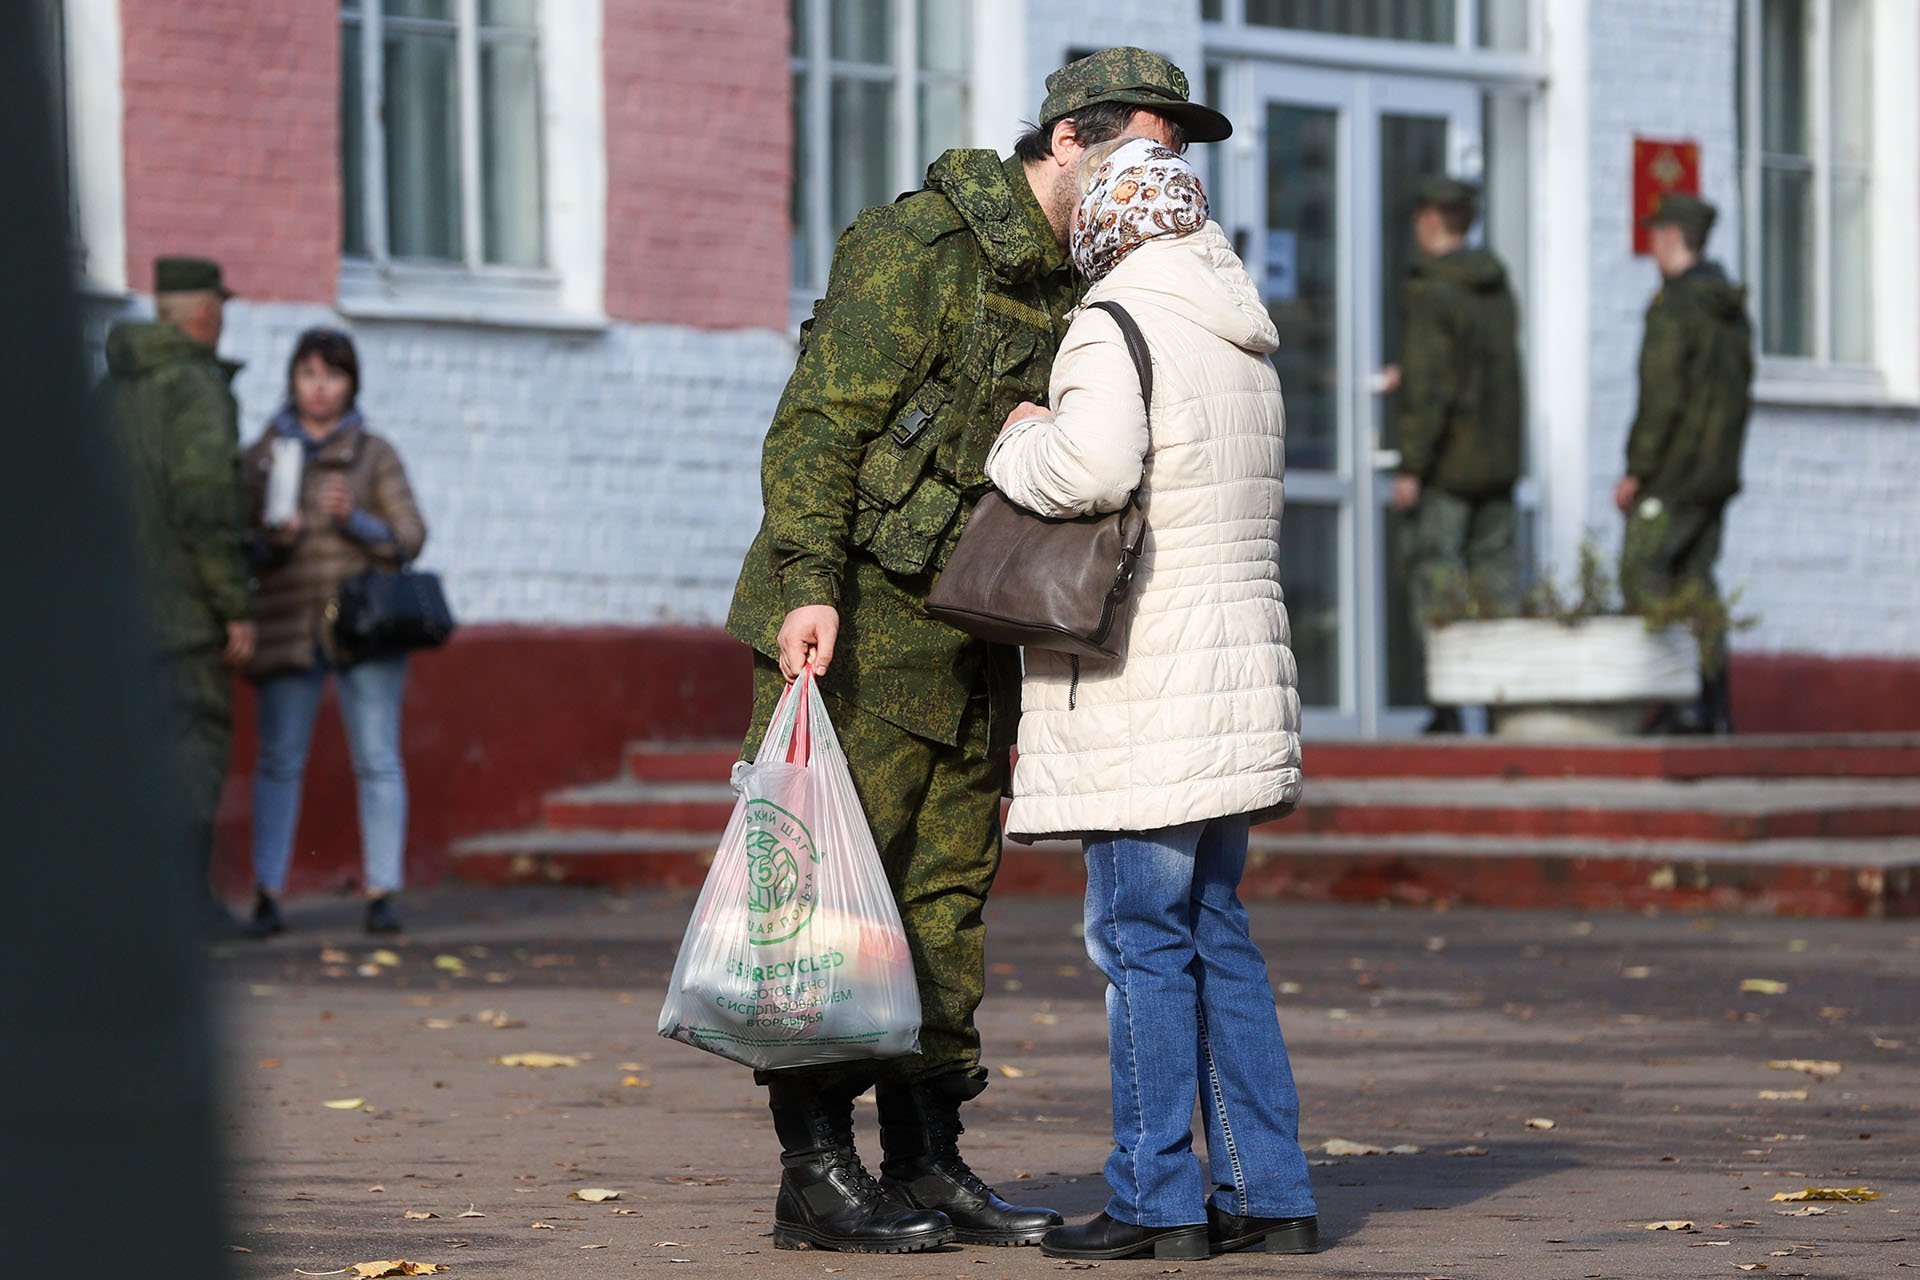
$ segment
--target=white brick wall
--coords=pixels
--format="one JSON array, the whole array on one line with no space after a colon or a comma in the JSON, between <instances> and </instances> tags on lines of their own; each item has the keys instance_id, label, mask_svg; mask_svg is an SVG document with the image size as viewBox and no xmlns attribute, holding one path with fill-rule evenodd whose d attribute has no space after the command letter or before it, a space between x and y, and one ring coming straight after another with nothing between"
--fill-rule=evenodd
<instances>
[{"instance_id":1,"label":"white brick wall","mask_svg":"<svg viewBox=\"0 0 1920 1280\"><path fill-rule=\"evenodd\" d=\"M362 359L362 408L374 428L400 448L432 531L423 564L442 571L463 621L572 625L718 624L723 618L739 567L759 519L759 445L794 356L789 338L767 331L706 332L669 326L615 325L602 333L570 334L382 321L352 326ZM303 327L340 320L322 308L237 303L230 308L223 354L249 362L238 382L243 437L251 442L283 398L286 357Z\"/></svg>"},{"instance_id":2,"label":"white brick wall","mask_svg":"<svg viewBox=\"0 0 1920 1280\"><path fill-rule=\"evenodd\" d=\"M1920 505L1911 486L1920 472L1920 413L1843 409L1795 409L1762 405L1751 422L1744 468L1746 489L1731 507L1720 576L1724 585L1743 587L1743 610L1760 615L1760 625L1734 641L1740 649L1830 655L1920 655ZM1657 287L1656 268L1629 253L1632 136L1691 137L1702 144L1702 190L1722 211L1708 251L1738 277L1743 274L1736 145L1734 0L1603 0L1590 9L1592 250L1588 524L1616 543L1622 522L1610 503L1637 394L1636 361L1645 305Z\"/></svg>"}]
</instances>

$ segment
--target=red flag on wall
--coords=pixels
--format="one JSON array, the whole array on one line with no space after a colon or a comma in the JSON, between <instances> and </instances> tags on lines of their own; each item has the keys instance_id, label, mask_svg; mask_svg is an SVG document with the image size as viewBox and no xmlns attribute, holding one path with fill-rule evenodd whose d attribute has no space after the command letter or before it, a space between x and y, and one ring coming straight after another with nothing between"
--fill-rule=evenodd
<instances>
[{"instance_id":1,"label":"red flag on wall","mask_svg":"<svg viewBox=\"0 0 1920 1280\"><path fill-rule=\"evenodd\" d=\"M1649 234L1641 222L1656 210L1662 195L1671 191L1697 195L1699 191L1699 143L1689 140L1669 140L1635 137L1633 141L1633 253L1646 256L1651 250Z\"/></svg>"}]
</instances>

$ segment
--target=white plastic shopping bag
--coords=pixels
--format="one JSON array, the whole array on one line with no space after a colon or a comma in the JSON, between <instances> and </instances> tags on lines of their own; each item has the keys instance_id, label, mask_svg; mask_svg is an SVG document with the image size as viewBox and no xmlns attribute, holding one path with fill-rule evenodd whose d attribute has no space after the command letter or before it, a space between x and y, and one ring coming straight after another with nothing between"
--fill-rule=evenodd
<instances>
[{"instance_id":1,"label":"white plastic shopping bag","mask_svg":"<svg viewBox=\"0 0 1920 1280\"><path fill-rule=\"evenodd\" d=\"M921 1012L912 964L898 913L843 755L809 670L787 689L752 764L735 765L733 784L740 795L688 925L659 1021L660 1034L760 1069L797 1067L851 1059L897 1057L917 1052Z\"/></svg>"}]
</instances>

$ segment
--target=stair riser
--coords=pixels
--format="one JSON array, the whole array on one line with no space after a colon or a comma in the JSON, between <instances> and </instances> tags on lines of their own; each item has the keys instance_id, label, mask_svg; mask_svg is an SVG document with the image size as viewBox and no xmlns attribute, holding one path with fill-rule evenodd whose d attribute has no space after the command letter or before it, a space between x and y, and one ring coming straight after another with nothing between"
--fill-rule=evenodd
<instances>
[{"instance_id":1,"label":"stair riser","mask_svg":"<svg viewBox=\"0 0 1920 1280\"><path fill-rule=\"evenodd\" d=\"M564 830L711 832L716 844L730 817L733 802L685 801L578 801L550 798L542 804L542 821L551 828Z\"/></svg>"},{"instance_id":2,"label":"stair riser","mask_svg":"<svg viewBox=\"0 0 1920 1280\"><path fill-rule=\"evenodd\" d=\"M658 749L643 750L628 748L625 759L625 775L636 781L666 783L723 783L728 780L732 767L739 759L739 750L689 750L684 752L662 751Z\"/></svg>"},{"instance_id":3,"label":"stair riser","mask_svg":"<svg viewBox=\"0 0 1920 1280\"><path fill-rule=\"evenodd\" d=\"M1253 854L1241 884L1241 897L1251 900L1390 902L1419 906L1474 906L1515 909L1663 910L1817 917L1920 917L1920 870L1727 863L1672 863L1653 857L1600 858L1428 856L1358 852L1349 854ZM459 857L454 870L461 879L492 885L564 883L626 887L698 887L704 879L711 855L689 851L642 854L491 854ZM1076 898L1084 893L1084 865L1077 852L1009 846L995 889L996 894Z\"/></svg>"},{"instance_id":4,"label":"stair riser","mask_svg":"<svg viewBox=\"0 0 1920 1280\"><path fill-rule=\"evenodd\" d=\"M1285 834L1365 835L1370 836L1414 834L1505 837L1568 837L1597 839L1747 841L1774 839L1869 839L1920 836L1920 806L1791 811L1761 814L1664 810L1336 805L1314 806L1310 802L1282 826L1270 829Z\"/></svg>"},{"instance_id":5,"label":"stair riser","mask_svg":"<svg viewBox=\"0 0 1920 1280\"><path fill-rule=\"evenodd\" d=\"M1886 744L1827 745L1814 742L1779 744L1727 744L1595 746L1507 743L1478 740L1470 743L1432 744L1417 742L1305 743L1303 764L1308 778L1634 778L1684 781L1728 777L1773 778L1920 778L1920 745L1907 740Z\"/></svg>"}]
</instances>

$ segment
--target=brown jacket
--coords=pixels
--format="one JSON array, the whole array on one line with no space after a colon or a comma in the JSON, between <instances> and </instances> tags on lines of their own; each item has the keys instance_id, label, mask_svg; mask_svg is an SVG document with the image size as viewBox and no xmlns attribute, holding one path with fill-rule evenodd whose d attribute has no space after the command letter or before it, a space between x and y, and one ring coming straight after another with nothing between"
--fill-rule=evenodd
<instances>
[{"instance_id":1,"label":"brown jacket","mask_svg":"<svg viewBox=\"0 0 1920 1280\"><path fill-rule=\"evenodd\" d=\"M259 532L260 561L257 573L253 611L258 630L257 648L246 673L254 680L313 667L320 645L332 650L326 614L342 582L376 564L395 567L417 557L426 541L426 531L398 454L391 444L355 423L340 431L319 451L308 454L302 480L301 513L303 532L291 548L272 548L260 527L271 460L272 425L246 452L243 461L252 527ZM359 509L387 524L392 540L368 545L349 535L320 509L321 495L328 476L344 475Z\"/></svg>"}]
</instances>

